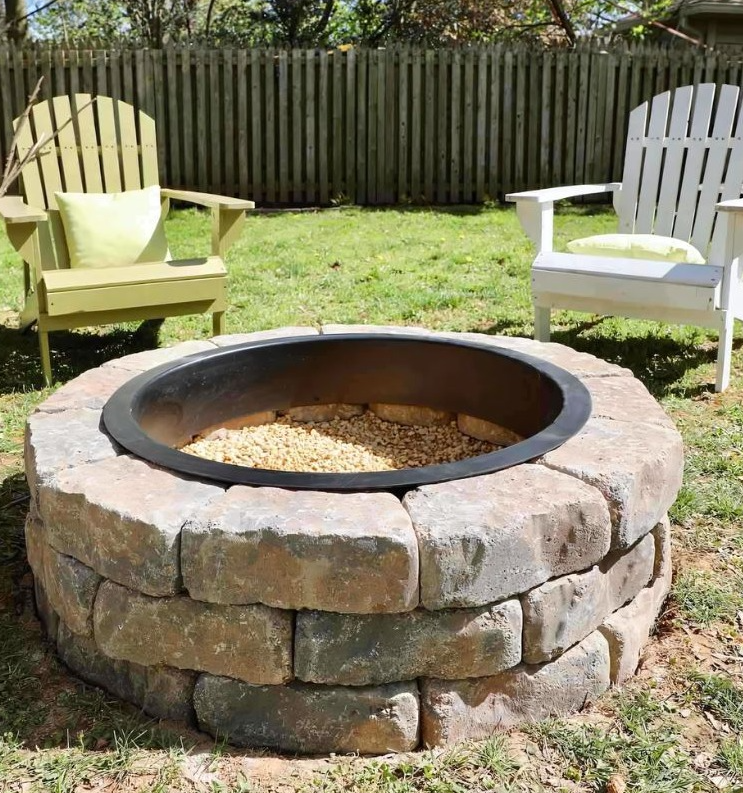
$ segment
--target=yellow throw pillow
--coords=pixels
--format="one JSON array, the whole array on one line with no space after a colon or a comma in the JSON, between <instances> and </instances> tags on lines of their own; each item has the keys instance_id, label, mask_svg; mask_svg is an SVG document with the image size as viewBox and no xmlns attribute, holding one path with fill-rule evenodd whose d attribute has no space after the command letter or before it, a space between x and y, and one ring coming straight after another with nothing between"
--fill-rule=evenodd
<instances>
[{"instance_id":1,"label":"yellow throw pillow","mask_svg":"<svg viewBox=\"0 0 743 793\"><path fill-rule=\"evenodd\" d=\"M699 251L687 242L673 238L649 234L605 234L575 240L567 244L568 251L572 253L610 257L617 257L698 264L704 264L705 260Z\"/></svg>"},{"instance_id":2,"label":"yellow throw pillow","mask_svg":"<svg viewBox=\"0 0 743 793\"><path fill-rule=\"evenodd\" d=\"M68 248L71 268L99 268L125 266L136 263L169 261L170 256L161 216L160 186L152 186L143 189L114 193L55 193Z\"/></svg>"}]
</instances>

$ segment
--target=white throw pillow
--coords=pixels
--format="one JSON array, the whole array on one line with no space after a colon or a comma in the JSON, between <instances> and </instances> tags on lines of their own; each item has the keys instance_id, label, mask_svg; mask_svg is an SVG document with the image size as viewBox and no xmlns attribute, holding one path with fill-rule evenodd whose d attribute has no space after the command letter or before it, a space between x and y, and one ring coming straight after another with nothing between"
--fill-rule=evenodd
<instances>
[{"instance_id":1,"label":"white throw pillow","mask_svg":"<svg viewBox=\"0 0 743 793\"><path fill-rule=\"evenodd\" d=\"M69 252L71 268L99 268L124 266L136 263L169 261L170 256L161 215L160 186L153 186L142 189L115 193L55 193Z\"/></svg>"},{"instance_id":2,"label":"white throw pillow","mask_svg":"<svg viewBox=\"0 0 743 793\"><path fill-rule=\"evenodd\" d=\"M699 264L705 264L705 259L697 249L687 242L673 238L649 234L605 234L575 240L567 244L568 251L577 254L604 256Z\"/></svg>"}]
</instances>

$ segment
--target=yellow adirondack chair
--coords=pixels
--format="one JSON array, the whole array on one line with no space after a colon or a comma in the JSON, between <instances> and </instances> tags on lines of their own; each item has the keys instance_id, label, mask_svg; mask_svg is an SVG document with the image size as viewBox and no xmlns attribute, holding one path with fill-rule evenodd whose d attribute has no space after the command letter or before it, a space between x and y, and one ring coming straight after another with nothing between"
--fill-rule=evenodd
<instances>
[{"instance_id":1,"label":"yellow adirondack chair","mask_svg":"<svg viewBox=\"0 0 743 793\"><path fill-rule=\"evenodd\" d=\"M253 202L197 192L161 189L162 216L168 213L170 198L210 208L212 219L211 256L178 261L135 264L124 267L72 268L54 192L113 193L159 185L155 125L151 117L127 104L101 95L91 104L91 96L79 93L72 98L61 96L36 104L19 140L19 153L22 157L40 134L53 132L75 116L45 148L39 158L26 166L21 175L24 197L0 198L0 212L12 245L24 260L25 306L21 315L21 329L37 323L44 381L51 385L51 367L48 333L52 331L135 320L208 312L212 313L214 334L224 333L227 276L222 257L240 233L246 210L254 207Z\"/></svg>"}]
</instances>

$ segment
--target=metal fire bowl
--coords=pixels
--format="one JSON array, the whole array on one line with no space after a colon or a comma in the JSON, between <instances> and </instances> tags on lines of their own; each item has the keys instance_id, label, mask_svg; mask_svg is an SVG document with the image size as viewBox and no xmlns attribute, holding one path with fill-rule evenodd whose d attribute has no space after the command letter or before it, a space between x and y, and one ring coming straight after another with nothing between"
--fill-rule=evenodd
<instances>
[{"instance_id":1,"label":"metal fire bowl","mask_svg":"<svg viewBox=\"0 0 743 793\"><path fill-rule=\"evenodd\" d=\"M491 473L538 458L579 432L591 413L591 396L582 382L558 366L512 350L465 341L386 334L349 334L301 337L251 342L192 355L147 371L121 386L106 403L102 416L107 430L120 445L140 458L190 476L226 483L313 490L402 492L418 486ZM240 417L271 410L278 411L300 406L331 403L416 405L476 417L506 427L524 437L523 441L497 451L451 463L391 471L356 473L311 473L275 471L206 460L176 449L204 430L235 422Z\"/></svg>"}]
</instances>

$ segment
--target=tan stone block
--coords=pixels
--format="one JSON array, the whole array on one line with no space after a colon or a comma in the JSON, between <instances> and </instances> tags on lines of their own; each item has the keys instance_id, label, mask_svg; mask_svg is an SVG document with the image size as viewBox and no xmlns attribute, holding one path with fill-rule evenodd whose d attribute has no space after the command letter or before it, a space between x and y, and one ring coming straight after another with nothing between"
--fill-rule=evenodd
<instances>
[{"instance_id":1,"label":"tan stone block","mask_svg":"<svg viewBox=\"0 0 743 793\"><path fill-rule=\"evenodd\" d=\"M81 409L65 411L64 416L42 412L33 413L27 420L25 438L25 472L34 503L38 498L38 485L50 482L59 471L97 461L116 457L119 451L113 440L107 435L102 427L100 410Z\"/></svg>"},{"instance_id":2,"label":"tan stone block","mask_svg":"<svg viewBox=\"0 0 743 793\"><path fill-rule=\"evenodd\" d=\"M47 533L48 542L58 551L78 559L105 577L152 595L173 594L181 589L179 550L181 527L185 521L223 491L219 486L194 482L127 455L58 472L53 482L41 487L39 494L40 511Z\"/></svg>"},{"instance_id":3,"label":"tan stone block","mask_svg":"<svg viewBox=\"0 0 743 793\"><path fill-rule=\"evenodd\" d=\"M457 423L459 431L470 437L491 443L500 446L508 446L519 442L524 439L518 434L507 428L486 420L460 413L457 417Z\"/></svg>"},{"instance_id":4,"label":"tan stone block","mask_svg":"<svg viewBox=\"0 0 743 793\"><path fill-rule=\"evenodd\" d=\"M173 346L144 351L121 357L104 363L102 368L108 368L125 369L136 373L146 371L162 364L172 362L189 355L215 349L217 345L211 341L205 340L189 340Z\"/></svg>"},{"instance_id":5,"label":"tan stone block","mask_svg":"<svg viewBox=\"0 0 743 793\"><path fill-rule=\"evenodd\" d=\"M655 548L656 554L653 578L660 578L664 576L669 576L670 581L672 559L671 561L671 531L670 522L667 514L654 528L652 532L655 539Z\"/></svg>"},{"instance_id":6,"label":"tan stone block","mask_svg":"<svg viewBox=\"0 0 743 793\"><path fill-rule=\"evenodd\" d=\"M262 411L226 420L214 425L201 429L198 436L210 440L223 439L229 436L229 430L238 430L246 427L250 427L273 423L276 418L276 411Z\"/></svg>"},{"instance_id":7,"label":"tan stone block","mask_svg":"<svg viewBox=\"0 0 743 793\"><path fill-rule=\"evenodd\" d=\"M347 419L356 416L362 415L365 411L365 405L356 405L341 403L301 406L293 407L283 412L296 422L326 422L335 419Z\"/></svg>"},{"instance_id":8,"label":"tan stone block","mask_svg":"<svg viewBox=\"0 0 743 793\"><path fill-rule=\"evenodd\" d=\"M447 425L456 419L456 415L453 413L422 406L388 404L384 403L370 403L369 409L382 419L391 422L404 425L421 426L443 426Z\"/></svg>"},{"instance_id":9,"label":"tan stone block","mask_svg":"<svg viewBox=\"0 0 743 793\"><path fill-rule=\"evenodd\" d=\"M259 684L274 684L286 682L292 675L292 613L259 605L247 606L218 605L198 602L185 597L148 597L107 581L100 586L94 609L94 629L97 646L108 656L148 666L165 666L211 672Z\"/></svg>"},{"instance_id":10,"label":"tan stone block","mask_svg":"<svg viewBox=\"0 0 743 793\"><path fill-rule=\"evenodd\" d=\"M421 690L422 739L425 746L437 746L455 743L460 741L486 739L499 730L505 730L520 724L579 711L589 700L595 699L609 687L609 654L607 642L597 630L566 653L550 663L535 667L523 664L495 676L457 681L423 680Z\"/></svg>"},{"instance_id":11,"label":"tan stone block","mask_svg":"<svg viewBox=\"0 0 743 793\"><path fill-rule=\"evenodd\" d=\"M295 676L308 682L344 685L368 685L415 679L422 676L453 679L491 675L516 665L521 659L522 613L517 599L489 607L431 612L421 609L404 614L368 615L343 615L324 612L300 612L297 616L295 639Z\"/></svg>"},{"instance_id":12,"label":"tan stone block","mask_svg":"<svg viewBox=\"0 0 743 793\"><path fill-rule=\"evenodd\" d=\"M101 410L112 394L135 376L136 372L128 371L123 369L99 367L85 372L62 386L38 406L36 411L46 413L55 413L63 411L84 409Z\"/></svg>"},{"instance_id":13,"label":"tan stone block","mask_svg":"<svg viewBox=\"0 0 743 793\"><path fill-rule=\"evenodd\" d=\"M587 353L578 351L564 345L551 342L543 343L529 338L471 333L437 332L436 337L450 338L504 348L536 357L561 367L579 378L600 377L632 377L631 370L605 361Z\"/></svg>"},{"instance_id":14,"label":"tan stone block","mask_svg":"<svg viewBox=\"0 0 743 793\"><path fill-rule=\"evenodd\" d=\"M343 494L263 488L233 487L186 523L182 535L181 558L184 584L194 599L222 603L261 603L282 608L361 613L408 611L418 603L418 545L410 519L397 498L388 493Z\"/></svg>"},{"instance_id":15,"label":"tan stone block","mask_svg":"<svg viewBox=\"0 0 743 793\"><path fill-rule=\"evenodd\" d=\"M194 702L200 727L213 735L228 735L231 743L243 746L262 747L285 752L306 754L345 753L374 754L410 751L418 746L419 714L418 690L415 682L399 683L385 686L352 688L294 683L284 686L254 686L226 678L203 675L198 678L194 695Z\"/></svg>"},{"instance_id":16,"label":"tan stone block","mask_svg":"<svg viewBox=\"0 0 743 793\"><path fill-rule=\"evenodd\" d=\"M665 427L675 431L675 424L642 383L634 377L615 377L599 378L586 378L585 384L591 395L593 405L592 412L593 417L640 424L649 423Z\"/></svg>"},{"instance_id":17,"label":"tan stone block","mask_svg":"<svg viewBox=\"0 0 743 793\"><path fill-rule=\"evenodd\" d=\"M671 588L671 573L670 558L668 558L659 577L655 578L648 587L644 588L631 602L607 618L600 630L608 642L611 660L610 676L612 684L621 685L633 676L638 666L642 652Z\"/></svg>"},{"instance_id":18,"label":"tan stone block","mask_svg":"<svg viewBox=\"0 0 743 793\"><path fill-rule=\"evenodd\" d=\"M493 474L423 487L406 495L403 504L410 514L420 547L421 606L433 610L456 607L470 607L490 604L526 591L553 577L588 568L604 557L609 549L611 528L607 503L596 489L570 477L540 466L526 464Z\"/></svg>"},{"instance_id":19,"label":"tan stone block","mask_svg":"<svg viewBox=\"0 0 743 793\"><path fill-rule=\"evenodd\" d=\"M554 658L598 628L606 617L638 594L648 583L652 576L655 559L655 540L649 534L630 550L606 558L602 563L586 572L573 574L548 581L522 597L524 613L524 640L523 655L525 663L538 664Z\"/></svg>"},{"instance_id":20,"label":"tan stone block","mask_svg":"<svg viewBox=\"0 0 743 793\"><path fill-rule=\"evenodd\" d=\"M92 614L94 601L101 577L90 568L71 557L60 554L46 543L43 525L29 513L25 527L26 543L29 563L42 590L45 601L42 605L45 612L49 607L67 625L72 632L84 635L92 635ZM49 617L44 615L44 623L49 622Z\"/></svg>"},{"instance_id":21,"label":"tan stone block","mask_svg":"<svg viewBox=\"0 0 743 793\"><path fill-rule=\"evenodd\" d=\"M613 526L613 548L627 548L647 533L661 520L673 503L681 486L683 467L683 444L678 432L663 426L591 418L580 433L555 450L545 455L540 462L550 468L574 476L595 487L603 494L610 506Z\"/></svg>"}]
</instances>

